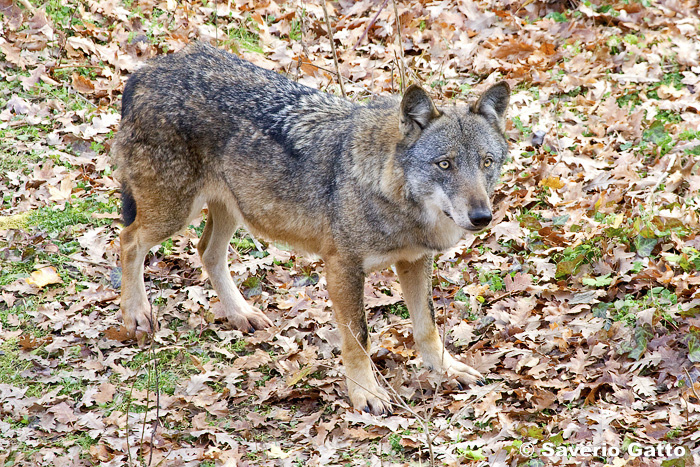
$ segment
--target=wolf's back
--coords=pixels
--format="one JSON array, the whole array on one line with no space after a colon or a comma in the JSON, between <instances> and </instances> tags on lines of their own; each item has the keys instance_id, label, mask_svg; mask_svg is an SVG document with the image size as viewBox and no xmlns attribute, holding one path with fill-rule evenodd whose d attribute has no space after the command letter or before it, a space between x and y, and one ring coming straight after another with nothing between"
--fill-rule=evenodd
<instances>
[{"instance_id":1,"label":"wolf's back","mask_svg":"<svg viewBox=\"0 0 700 467\"><path fill-rule=\"evenodd\" d=\"M185 143L200 150L214 140L222 145L244 127L251 125L291 151L294 145L289 134L304 116L314 112L327 110L341 112L344 116L352 107L352 103L297 83L269 70L258 67L231 54L202 43L187 46L183 51L156 59L132 75L125 87L122 103L122 118L125 123L138 120L139 128L167 125L184 139Z\"/></svg>"}]
</instances>

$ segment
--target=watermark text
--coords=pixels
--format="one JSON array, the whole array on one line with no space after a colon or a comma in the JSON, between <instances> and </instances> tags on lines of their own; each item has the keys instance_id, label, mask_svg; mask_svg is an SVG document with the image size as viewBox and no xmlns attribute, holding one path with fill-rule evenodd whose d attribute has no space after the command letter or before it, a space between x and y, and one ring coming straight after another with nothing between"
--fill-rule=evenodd
<instances>
[{"instance_id":1,"label":"watermark text","mask_svg":"<svg viewBox=\"0 0 700 467\"><path fill-rule=\"evenodd\" d=\"M551 442L546 442L539 446L533 443L523 443L519 449L521 454L527 456L537 455L549 457L566 458L581 456L594 457L618 457L625 454L633 458L639 457L652 458L676 458L684 456L687 452L685 447L678 445L673 445L666 443L662 443L655 445L647 445L637 442L633 442L623 447L603 445L583 444L558 445Z\"/></svg>"}]
</instances>

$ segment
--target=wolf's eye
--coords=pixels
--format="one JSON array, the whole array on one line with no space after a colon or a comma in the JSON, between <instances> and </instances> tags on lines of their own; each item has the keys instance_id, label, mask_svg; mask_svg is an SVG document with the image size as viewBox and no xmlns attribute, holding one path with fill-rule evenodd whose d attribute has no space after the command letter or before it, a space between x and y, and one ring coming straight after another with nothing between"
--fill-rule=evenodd
<instances>
[{"instance_id":1,"label":"wolf's eye","mask_svg":"<svg viewBox=\"0 0 700 467\"><path fill-rule=\"evenodd\" d=\"M446 160L442 160L437 163L437 164L441 169L446 170L450 168L451 166L451 165L450 161Z\"/></svg>"},{"instance_id":2,"label":"wolf's eye","mask_svg":"<svg viewBox=\"0 0 700 467\"><path fill-rule=\"evenodd\" d=\"M484 160L483 165L485 168L489 168L493 163L493 159L490 157L488 157Z\"/></svg>"}]
</instances>

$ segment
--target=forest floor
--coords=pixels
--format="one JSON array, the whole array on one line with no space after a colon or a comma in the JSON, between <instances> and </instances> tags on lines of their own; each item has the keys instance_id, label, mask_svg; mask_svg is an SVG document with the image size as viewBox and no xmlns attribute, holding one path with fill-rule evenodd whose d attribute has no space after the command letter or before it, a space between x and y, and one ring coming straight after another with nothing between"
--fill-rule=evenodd
<instances>
[{"instance_id":1,"label":"forest floor","mask_svg":"<svg viewBox=\"0 0 700 467\"><path fill-rule=\"evenodd\" d=\"M512 152L496 194L494 226L435 257L434 292L438 320L449 350L487 376L486 386L461 388L420 366L395 271L385 270L368 275L365 294L376 368L401 403L391 416L376 417L350 408L321 262L274 243L256 243L242 230L232 241L231 271L249 301L264 309L275 325L245 336L219 321L215 297L195 249L202 219L147 255L146 284L162 327L149 347L124 337L119 310L119 188L108 151L119 124L120 96L128 76L150 57L176 51L194 39L208 41L315 88L340 93L320 2L127 0L0 0L0 422L0 466L262 466L543 465L700 466L700 24L698 0L397 1L408 82L420 82L441 105L470 102L489 85L505 78L513 89L507 132ZM341 72L351 100L400 93L399 52L393 0L328 3Z\"/></svg>"}]
</instances>

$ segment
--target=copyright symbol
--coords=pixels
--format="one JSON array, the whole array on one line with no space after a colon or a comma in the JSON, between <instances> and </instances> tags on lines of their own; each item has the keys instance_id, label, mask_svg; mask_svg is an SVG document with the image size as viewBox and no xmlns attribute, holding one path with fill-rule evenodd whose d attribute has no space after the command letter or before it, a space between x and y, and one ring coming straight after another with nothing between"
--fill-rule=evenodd
<instances>
[{"instance_id":1,"label":"copyright symbol","mask_svg":"<svg viewBox=\"0 0 700 467\"><path fill-rule=\"evenodd\" d=\"M534 453L534 445L531 443L524 443L520 446L519 450L521 454L522 455L528 457L532 456Z\"/></svg>"}]
</instances>

